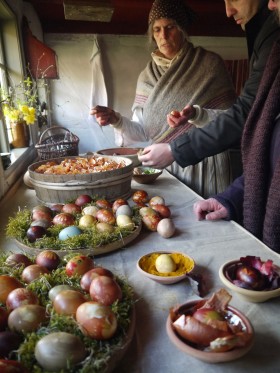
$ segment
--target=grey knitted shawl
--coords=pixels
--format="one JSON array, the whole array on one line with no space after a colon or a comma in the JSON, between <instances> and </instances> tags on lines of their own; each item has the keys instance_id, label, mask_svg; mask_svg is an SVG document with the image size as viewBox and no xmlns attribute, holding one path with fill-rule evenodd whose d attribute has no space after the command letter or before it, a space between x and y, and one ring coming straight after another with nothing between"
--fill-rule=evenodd
<instances>
[{"instance_id":1,"label":"grey knitted shawl","mask_svg":"<svg viewBox=\"0 0 280 373\"><path fill-rule=\"evenodd\" d=\"M173 110L180 110L187 104L197 104L207 108L227 109L232 104L235 97L235 93L231 79L226 69L224 62L221 57L214 53L206 50L200 47L195 48L192 43L187 43L183 54L166 70L156 64L153 60L149 62L145 69L139 76L136 91L136 95L133 108L139 107L143 108L144 128L148 138L152 139L155 143L169 142L190 128L192 124L188 124L172 129L167 125L166 115Z\"/></svg>"}]
</instances>

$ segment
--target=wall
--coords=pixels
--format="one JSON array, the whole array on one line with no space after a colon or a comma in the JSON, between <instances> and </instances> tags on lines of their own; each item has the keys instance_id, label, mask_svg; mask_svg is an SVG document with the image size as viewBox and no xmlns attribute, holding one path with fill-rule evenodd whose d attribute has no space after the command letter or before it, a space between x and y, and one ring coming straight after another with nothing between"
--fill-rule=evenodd
<instances>
[{"instance_id":1,"label":"wall","mask_svg":"<svg viewBox=\"0 0 280 373\"><path fill-rule=\"evenodd\" d=\"M47 34L44 41L57 52L60 79L51 82L52 100L52 113L53 123L67 128L80 137L80 153L111 147L115 147L113 131L110 126L100 128L89 115L91 97L92 73L91 57L94 43L94 35L62 34ZM136 82L139 72L143 69L150 57L150 52L147 46L147 36L134 36L100 35L98 38L104 66L104 74L108 96L108 106L131 118L131 108L134 98ZM231 58L235 59L247 57L246 44L245 38L226 38L194 37L192 40L195 45L201 45L210 50L215 51L227 59Z\"/></svg>"}]
</instances>

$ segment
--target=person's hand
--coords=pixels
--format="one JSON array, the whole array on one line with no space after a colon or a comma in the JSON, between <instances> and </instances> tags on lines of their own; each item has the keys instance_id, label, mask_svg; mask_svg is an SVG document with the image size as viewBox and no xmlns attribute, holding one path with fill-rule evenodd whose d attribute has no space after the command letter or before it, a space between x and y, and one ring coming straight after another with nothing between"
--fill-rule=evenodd
<instances>
[{"instance_id":1,"label":"person's hand","mask_svg":"<svg viewBox=\"0 0 280 373\"><path fill-rule=\"evenodd\" d=\"M180 112L176 111L172 111L171 113L167 115L167 121L170 127L174 128L187 123L190 119L194 118L196 112L195 108L191 105L188 105L184 107L184 109Z\"/></svg>"},{"instance_id":2,"label":"person's hand","mask_svg":"<svg viewBox=\"0 0 280 373\"><path fill-rule=\"evenodd\" d=\"M90 114L95 116L96 120L100 126L105 126L107 125L116 123L119 119L114 110L111 109L107 107L101 106L96 106L90 110Z\"/></svg>"},{"instance_id":3,"label":"person's hand","mask_svg":"<svg viewBox=\"0 0 280 373\"><path fill-rule=\"evenodd\" d=\"M223 219L228 218L228 212L226 208L214 198L209 198L209 199L196 202L193 207L194 212L198 220L219 220Z\"/></svg>"},{"instance_id":4,"label":"person's hand","mask_svg":"<svg viewBox=\"0 0 280 373\"><path fill-rule=\"evenodd\" d=\"M154 144L147 147L142 151L141 155L138 155L139 160L142 162L143 166L155 167L158 168L162 169L174 162L174 158L169 144L164 143L162 144Z\"/></svg>"}]
</instances>

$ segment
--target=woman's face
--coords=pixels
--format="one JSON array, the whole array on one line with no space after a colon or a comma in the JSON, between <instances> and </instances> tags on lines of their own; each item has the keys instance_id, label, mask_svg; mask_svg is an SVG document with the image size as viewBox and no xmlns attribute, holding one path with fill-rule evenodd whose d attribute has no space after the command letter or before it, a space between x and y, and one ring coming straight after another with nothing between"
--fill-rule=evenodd
<instances>
[{"instance_id":1,"label":"woman's face","mask_svg":"<svg viewBox=\"0 0 280 373\"><path fill-rule=\"evenodd\" d=\"M171 59L175 56L182 47L183 39L183 35L173 20L164 18L162 18L155 21L153 25L153 36L155 40L159 50L166 58Z\"/></svg>"}]
</instances>

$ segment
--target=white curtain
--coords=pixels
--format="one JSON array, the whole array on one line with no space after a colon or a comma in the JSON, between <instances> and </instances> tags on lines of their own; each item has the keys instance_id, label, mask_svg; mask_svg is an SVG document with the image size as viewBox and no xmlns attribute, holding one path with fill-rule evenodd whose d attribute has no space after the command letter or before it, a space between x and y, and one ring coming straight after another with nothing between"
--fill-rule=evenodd
<instances>
[{"instance_id":1,"label":"white curtain","mask_svg":"<svg viewBox=\"0 0 280 373\"><path fill-rule=\"evenodd\" d=\"M90 109L97 105L104 106L108 106L108 97L106 87L103 67L102 60L101 50L98 42L98 38L99 37L95 36L92 54L90 60L92 72L92 81L90 103ZM111 126L100 127L96 121L94 116L89 115L89 122L91 130L93 134L93 141L92 139L93 150L95 151L106 148L115 147L115 144L112 140L112 136L113 132Z\"/></svg>"}]
</instances>

